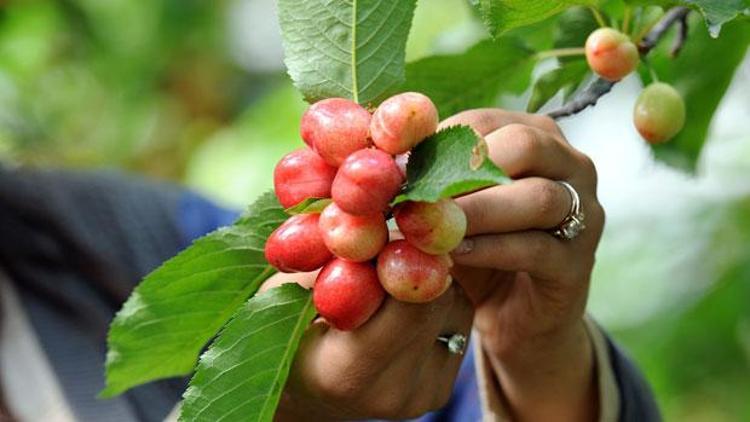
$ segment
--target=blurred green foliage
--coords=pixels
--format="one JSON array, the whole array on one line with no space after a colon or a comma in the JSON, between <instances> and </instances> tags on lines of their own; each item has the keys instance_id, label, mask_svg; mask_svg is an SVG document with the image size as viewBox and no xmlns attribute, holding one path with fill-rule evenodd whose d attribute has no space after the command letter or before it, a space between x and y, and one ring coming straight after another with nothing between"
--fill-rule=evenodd
<instances>
[{"instance_id":1,"label":"blurred green foliage","mask_svg":"<svg viewBox=\"0 0 750 422\"><path fill-rule=\"evenodd\" d=\"M232 59L226 20L237 1L157 0L142 2L123 0L0 1L0 157L4 162L82 168L117 167L187 184L225 205L241 207L270 186L273 165L285 153L300 146L297 124L305 105L283 73L256 73L240 68ZM734 195L715 196L709 187L694 195L685 195L674 210L637 212L632 220L612 221L603 238L593 284L591 309L633 355L651 382L668 420L729 421L750 419L750 200L747 188ZM407 59L419 59L432 52L457 53L475 42L482 30L464 0L432 0L419 2L407 50ZM750 147L733 152L716 173L715 186L722 187L750 173ZM542 31L529 31L528 42L551 43Z\"/></svg>"},{"instance_id":2,"label":"blurred green foliage","mask_svg":"<svg viewBox=\"0 0 750 422\"><path fill-rule=\"evenodd\" d=\"M0 145L7 158L29 163L77 166L118 166L172 179L180 179L192 151L212 132L233 120L247 99L248 79L228 60L224 40L221 3L178 0L159 0L147 2L79 0L13 2L0 7Z\"/></svg>"}]
</instances>

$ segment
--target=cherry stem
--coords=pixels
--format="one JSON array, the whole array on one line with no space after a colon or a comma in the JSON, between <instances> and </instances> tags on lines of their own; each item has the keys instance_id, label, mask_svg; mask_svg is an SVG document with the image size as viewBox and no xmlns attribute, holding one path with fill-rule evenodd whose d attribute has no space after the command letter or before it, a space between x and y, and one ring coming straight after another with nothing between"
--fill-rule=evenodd
<instances>
[{"instance_id":1,"label":"cherry stem","mask_svg":"<svg viewBox=\"0 0 750 422\"><path fill-rule=\"evenodd\" d=\"M541 60L549 58L560 57L576 56L585 54L585 48L581 47L573 47L571 48L566 48L554 49L538 52L535 56L536 60Z\"/></svg>"},{"instance_id":2,"label":"cherry stem","mask_svg":"<svg viewBox=\"0 0 750 422\"><path fill-rule=\"evenodd\" d=\"M631 18L631 13L632 11L630 6L626 6L624 12L623 20L622 24L622 28L621 32L627 34L629 29L629 26Z\"/></svg>"},{"instance_id":3,"label":"cherry stem","mask_svg":"<svg viewBox=\"0 0 750 422\"><path fill-rule=\"evenodd\" d=\"M600 27L606 27L608 26L603 16L597 8L593 6L589 8Z\"/></svg>"},{"instance_id":4,"label":"cherry stem","mask_svg":"<svg viewBox=\"0 0 750 422\"><path fill-rule=\"evenodd\" d=\"M576 114L591 106L595 105L601 97L610 92L612 88L616 83L597 78L586 88L577 95L576 98L559 108L551 111L546 114L554 119L558 119ZM639 54L645 57L657 44L663 37L669 28L675 24L679 24L690 12L690 8L678 6L671 9L657 22L638 45Z\"/></svg>"},{"instance_id":5,"label":"cherry stem","mask_svg":"<svg viewBox=\"0 0 750 422\"><path fill-rule=\"evenodd\" d=\"M653 83L654 82L658 82L659 80L658 75L655 70L654 68L648 60L644 57L644 61L643 59L644 64L648 70Z\"/></svg>"}]
</instances>

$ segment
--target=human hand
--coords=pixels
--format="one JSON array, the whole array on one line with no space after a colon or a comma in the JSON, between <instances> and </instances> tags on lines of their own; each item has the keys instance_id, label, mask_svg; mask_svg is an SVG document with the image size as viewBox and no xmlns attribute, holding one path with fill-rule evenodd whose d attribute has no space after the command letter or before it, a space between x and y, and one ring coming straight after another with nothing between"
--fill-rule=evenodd
<instances>
[{"instance_id":1,"label":"human hand","mask_svg":"<svg viewBox=\"0 0 750 422\"><path fill-rule=\"evenodd\" d=\"M277 420L409 419L441 407L449 400L462 359L460 355L450 354L444 344L436 341L437 335L459 333L469 334L473 316L473 307L459 285L454 285L436 300L425 304L404 303L388 297L369 321L354 331L339 331L319 319L308 328L296 356L277 414ZM284 282L295 281L307 287L312 286L315 274L280 274L273 277L264 288Z\"/></svg>"},{"instance_id":2,"label":"human hand","mask_svg":"<svg viewBox=\"0 0 750 422\"><path fill-rule=\"evenodd\" d=\"M514 180L512 184L485 189L456 199L467 215L467 239L453 252L455 278L465 289L476 309L475 326L515 418L521 420L587 420L595 416L597 406L592 350L583 325L583 318L595 252L604 225L604 213L596 198L596 172L591 160L568 144L554 121L546 117L493 109L465 111L444 121L442 127L460 124L469 125L486 138L489 149L489 157ZM560 240L549 232L565 219L571 207L570 193L556 181L568 181L580 195L587 228L573 240Z\"/></svg>"}]
</instances>

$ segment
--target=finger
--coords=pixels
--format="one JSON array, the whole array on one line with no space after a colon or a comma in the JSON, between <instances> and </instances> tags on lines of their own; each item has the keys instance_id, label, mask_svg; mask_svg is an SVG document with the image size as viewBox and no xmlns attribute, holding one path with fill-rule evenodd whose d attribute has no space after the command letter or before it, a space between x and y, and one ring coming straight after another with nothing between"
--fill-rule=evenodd
<instances>
[{"instance_id":1,"label":"finger","mask_svg":"<svg viewBox=\"0 0 750 422\"><path fill-rule=\"evenodd\" d=\"M550 133L528 125L514 123L496 130L486 136L490 159L507 173L510 177L515 179L528 176L538 176L558 180L570 179L582 163L582 155Z\"/></svg>"},{"instance_id":2,"label":"finger","mask_svg":"<svg viewBox=\"0 0 750 422\"><path fill-rule=\"evenodd\" d=\"M440 129L457 125L467 125L471 127L483 136L488 134L504 126L515 123L520 123L531 126L557 134L562 135L559 128L553 119L546 116L517 112L508 111L494 108L486 108L463 111L442 121L439 127Z\"/></svg>"},{"instance_id":3,"label":"finger","mask_svg":"<svg viewBox=\"0 0 750 422\"><path fill-rule=\"evenodd\" d=\"M568 246L573 241L563 241L544 231L527 231L514 233L491 235L480 235L465 239L452 254L455 264L484 268L492 268L505 271L526 272L537 278L566 282L570 280L574 280L583 272L582 268L593 265L592 258L588 258L589 254L572 255L577 249Z\"/></svg>"},{"instance_id":4,"label":"finger","mask_svg":"<svg viewBox=\"0 0 750 422\"><path fill-rule=\"evenodd\" d=\"M411 345L421 333L436 331L441 326L445 319L445 315L452 305L455 295L451 293L445 293L432 302L420 304L402 302L388 296L379 310L371 319L357 330L346 332L331 330L330 335L338 337L340 341L351 343L358 353L362 354L368 359L376 360L389 359Z\"/></svg>"},{"instance_id":5,"label":"finger","mask_svg":"<svg viewBox=\"0 0 750 422\"><path fill-rule=\"evenodd\" d=\"M315 394L321 407L334 405L337 414L359 418L363 415L385 418L390 416L397 417L400 409L409 404L408 399L414 389L424 389L424 385L416 384L420 368L429 355L428 351L448 318L454 318L470 326L472 307L461 304L462 314L456 315L457 288L451 287L447 292L430 304L415 305L402 303L390 298L372 320L359 329L351 332L344 332L332 329L322 322L313 323L306 332L296 356L289 387L296 390Z\"/></svg>"},{"instance_id":6,"label":"finger","mask_svg":"<svg viewBox=\"0 0 750 422\"><path fill-rule=\"evenodd\" d=\"M455 199L466 215L467 223L466 236L472 236L478 234L504 233L532 229L547 229L555 227L567 216L571 208L572 200L569 191L560 184L547 179L534 177L517 180L509 185L497 186Z\"/></svg>"},{"instance_id":7,"label":"finger","mask_svg":"<svg viewBox=\"0 0 750 422\"><path fill-rule=\"evenodd\" d=\"M398 355L384 372L372 390L373 399L396 393L403 401L404 408L399 410L402 415L412 415L416 416L439 407L449 398L456 375L461 365L462 356L450 354L444 344L436 340L439 335L459 333L469 336L473 319L473 306L459 286L453 285L446 294L454 294L453 304L445 315L442 325L434 330L421 333L413 344ZM400 387L394 385L394 379L398 383Z\"/></svg>"},{"instance_id":8,"label":"finger","mask_svg":"<svg viewBox=\"0 0 750 422\"><path fill-rule=\"evenodd\" d=\"M473 307L468 297L462 287L457 283L453 282L451 286L446 293L453 296L450 301L451 305L443 315L441 319L427 329L420 331L415 339L414 343L418 350L426 352L435 349L435 346L440 346L436 350L448 351L444 344L437 341L437 336L448 334L461 333L468 336L473 314Z\"/></svg>"},{"instance_id":9,"label":"finger","mask_svg":"<svg viewBox=\"0 0 750 422\"><path fill-rule=\"evenodd\" d=\"M435 388L425 391L421 397L415 397L416 402L422 401L431 411L440 408L448 401L452 393L456 378L466 354L471 352L468 345L468 340L470 336L474 313L474 308L468 297L458 285L457 288L457 297L454 301L454 305L439 335L450 335L458 333L465 335L467 340L463 355L450 354L446 344L433 339L433 345L430 355L423 366L418 378L421 385L435 385Z\"/></svg>"}]
</instances>

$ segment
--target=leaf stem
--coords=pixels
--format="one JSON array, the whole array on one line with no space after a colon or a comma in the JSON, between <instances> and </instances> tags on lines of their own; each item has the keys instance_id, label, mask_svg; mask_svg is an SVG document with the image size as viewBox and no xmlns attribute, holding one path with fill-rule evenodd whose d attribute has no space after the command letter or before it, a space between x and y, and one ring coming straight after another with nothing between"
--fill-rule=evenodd
<instances>
[{"instance_id":1,"label":"leaf stem","mask_svg":"<svg viewBox=\"0 0 750 422\"><path fill-rule=\"evenodd\" d=\"M359 103L359 99L357 71L357 33L357 0L352 0L352 14L351 27L352 31L351 36L351 48L352 54L351 58L352 80L352 98L355 103Z\"/></svg>"},{"instance_id":2,"label":"leaf stem","mask_svg":"<svg viewBox=\"0 0 750 422\"><path fill-rule=\"evenodd\" d=\"M536 60L540 60L557 57L562 57L584 55L585 53L585 48L581 47L573 47L571 48L567 48L553 49L539 52L534 55Z\"/></svg>"},{"instance_id":3,"label":"leaf stem","mask_svg":"<svg viewBox=\"0 0 750 422\"><path fill-rule=\"evenodd\" d=\"M656 72L654 68L651 64L647 57L642 57L642 61L644 65L647 69L651 78L651 83L658 82L659 82L658 74Z\"/></svg>"},{"instance_id":4,"label":"leaf stem","mask_svg":"<svg viewBox=\"0 0 750 422\"><path fill-rule=\"evenodd\" d=\"M625 7L622 25L622 29L621 32L625 34L627 34L629 30L630 23L632 10L630 6L626 5Z\"/></svg>"},{"instance_id":5,"label":"leaf stem","mask_svg":"<svg viewBox=\"0 0 750 422\"><path fill-rule=\"evenodd\" d=\"M600 27L606 27L608 26L604 18L600 12L596 7L593 6L589 7L589 8Z\"/></svg>"},{"instance_id":6,"label":"leaf stem","mask_svg":"<svg viewBox=\"0 0 750 422\"><path fill-rule=\"evenodd\" d=\"M657 74L654 68L652 68L654 67L649 65L648 67L650 75L654 83L655 82L659 82L659 79Z\"/></svg>"}]
</instances>

